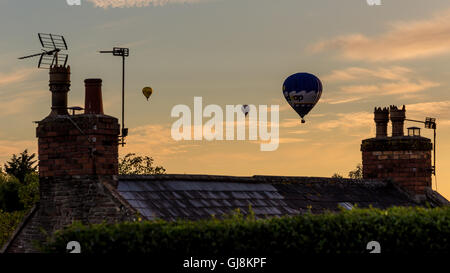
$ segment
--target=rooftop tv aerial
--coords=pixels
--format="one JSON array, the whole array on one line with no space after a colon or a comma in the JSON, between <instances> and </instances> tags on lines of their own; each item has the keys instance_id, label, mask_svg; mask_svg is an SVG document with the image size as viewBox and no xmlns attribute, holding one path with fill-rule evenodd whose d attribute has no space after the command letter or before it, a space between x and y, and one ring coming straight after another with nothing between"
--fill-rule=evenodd
<instances>
[{"instance_id":1,"label":"rooftop tv aerial","mask_svg":"<svg viewBox=\"0 0 450 273\"><path fill-rule=\"evenodd\" d=\"M67 44L64 37L61 35L38 33L38 35L42 48L42 52L18 58L19 59L25 59L40 56L38 63L38 68L48 69L53 66L61 65L66 66L68 58L68 54L60 52L63 50L68 50Z\"/></svg>"}]
</instances>

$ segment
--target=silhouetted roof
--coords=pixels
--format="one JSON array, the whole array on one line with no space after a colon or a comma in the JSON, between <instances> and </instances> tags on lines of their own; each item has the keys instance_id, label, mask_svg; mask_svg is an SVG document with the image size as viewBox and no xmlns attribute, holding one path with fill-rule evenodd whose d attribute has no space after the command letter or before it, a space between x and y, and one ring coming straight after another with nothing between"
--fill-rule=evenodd
<instances>
[{"instance_id":1,"label":"silhouetted roof","mask_svg":"<svg viewBox=\"0 0 450 273\"><path fill-rule=\"evenodd\" d=\"M340 211L340 206L349 209L353 206L383 208L394 206L415 206L419 205L406 194L389 182L332 178L304 177L257 176L249 177L218 176L202 175L133 175L131 176L119 176L118 192L130 205L136 209L147 219L161 218L167 220L174 220L179 218L195 220L205 218L210 218L212 214L218 217L227 214L239 208L243 214L247 214L250 206L257 217L292 215L302 214L310 210L314 213L320 213L326 211Z\"/></svg>"}]
</instances>

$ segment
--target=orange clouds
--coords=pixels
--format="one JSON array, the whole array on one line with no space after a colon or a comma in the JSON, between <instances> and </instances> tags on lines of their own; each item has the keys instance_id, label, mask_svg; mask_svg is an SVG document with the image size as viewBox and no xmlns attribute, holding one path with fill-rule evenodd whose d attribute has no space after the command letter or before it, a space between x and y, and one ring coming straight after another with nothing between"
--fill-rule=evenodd
<instances>
[{"instance_id":1,"label":"orange clouds","mask_svg":"<svg viewBox=\"0 0 450 273\"><path fill-rule=\"evenodd\" d=\"M37 153L37 140L0 140L0 164L4 163L8 160L10 159L13 154L18 154L22 152L26 149L28 149L29 154L34 153L38 154Z\"/></svg>"},{"instance_id":2,"label":"orange clouds","mask_svg":"<svg viewBox=\"0 0 450 273\"><path fill-rule=\"evenodd\" d=\"M326 130L326 131L330 130L341 129L349 129L354 130L364 128L362 129L368 128L366 129L373 127L374 122L373 121L373 113L365 112L353 112L349 113L338 113L334 116L338 117L336 119L332 119L316 124L316 128L322 130Z\"/></svg>"},{"instance_id":3,"label":"orange clouds","mask_svg":"<svg viewBox=\"0 0 450 273\"><path fill-rule=\"evenodd\" d=\"M438 14L427 20L402 21L391 24L391 29L378 35L370 37L362 34L356 34L346 35L319 42L310 47L311 52L321 52L329 50L334 50L338 51L341 57L352 60L359 60L375 62L403 60L427 57L450 53L450 10L446 11Z\"/></svg>"},{"instance_id":4,"label":"orange clouds","mask_svg":"<svg viewBox=\"0 0 450 273\"><path fill-rule=\"evenodd\" d=\"M341 89L344 93L351 94L372 94L381 95L404 94L413 93L425 90L429 88L436 87L440 84L431 81L425 80L417 80L416 82L412 82L411 80L406 78L401 81L397 82L387 82L378 84L368 85L350 85L342 87Z\"/></svg>"},{"instance_id":5,"label":"orange clouds","mask_svg":"<svg viewBox=\"0 0 450 273\"><path fill-rule=\"evenodd\" d=\"M0 117L5 117L24 112L39 99L44 97L50 92L42 90L37 90L35 91L27 91L25 96L23 93L13 94L8 96L6 95L2 95L2 100L0 100Z\"/></svg>"},{"instance_id":6,"label":"orange clouds","mask_svg":"<svg viewBox=\"0 0 450 273\"><path fill-rule=\"evenodd\" d=\"M1 73L0 71L0 87L3 85L7 85L16 83L21 82L28 78L32 74L36 73L36 69L30 69L23 69L19 70L9 73Z\"/></svg>"},{"instance_id":7,"label":"orange clouds","mask_svg":"<svg viewBox=\"0 0 450 273\"><path fill-rule=\"evenodd\" d=\"M412 70L408 68L399 66L392 66L387 68L383 67L372 69L357 67L349 67L345 69L339 70L335 70L329 75L324 76L323 79L325 81L332 81L334 82L360 80L359 79L367 77L380 79L387 80L402 80L406 76L412 72Z\"/></svg>"},{"instance_id":8,"label":"orange clouds","mask_svg":"<svg viewBox=\"0 0 450 273\"><path fill-rule=\"evenodd\" d=\"M448 124L449 119L450 107L450 101L446 100L447 101L437 101L420 103L412 104L407 105L406 108L409 115L412 116L422 117L429 116L437 118L438 124L442 124L443 121L446 121L443 123Z\"/></svg>"},{"instance_id":9,"label":"orange clouds","mask_svg":"<svg viewBox=\"0 0 450 273\"><path fill-rule=\"evenodd\" d=\"M419 75L410 69L402 66L393 66L389 67L381 67L369 69L370 68L352 67L333 71L328 75L324 76L324 80L328 83L334 83L339 85L338 92L322 99L322 102L330 104L339 104L352 102L371 97L376 96L402 95L404 97L411 96L421 91L428 90L435 87L440 86L440 83L429 80Z\"/></svg>"},{"instance_id":10,"label":"orange clouds","mask_svg":"<svg viewBox=\"0 0 450 273\"><path fill-rule=\"evenodd\" d=\"M199 146L188 141L178 142L172 139L171 134L170 125L161 125L155 124L157 125L146 125L131 129L126 142L128 143L121 151L122 155L130 152L146 154L161 157L175 156L186 151L187 146Z\"/></svg>"},{"instance_id":11,"label":"orange clouds","mask_svg":"<svg viewBox=\"0 0 450 273\"><path fill-rule=\"evenodd\" d=\"M23 69L8 73L0 73L0 94L2 98L0 101L0 117L10 116L21 112L25 110L30 106L35 103L37 99L43 97L43 95L49 93L40 89L26 90L22 90L19 92L11 92L10 86L17 84L22 84L29 81L32 77L32 76L36 74L38 70L34 68L30 68L28 69Z\"/></svg>"}]
</instances>

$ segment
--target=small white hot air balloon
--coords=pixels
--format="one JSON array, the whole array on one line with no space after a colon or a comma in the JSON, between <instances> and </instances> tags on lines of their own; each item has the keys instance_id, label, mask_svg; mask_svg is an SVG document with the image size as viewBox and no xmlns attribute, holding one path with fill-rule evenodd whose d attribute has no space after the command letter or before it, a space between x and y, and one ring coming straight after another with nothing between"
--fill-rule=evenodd
<instances>
[{"instance_id":1,"label":"small white hot air balloon","mask_svg":"<svg viewBox=\"0 0 450 273\"><path fill-rule=\"evenodd\" d=\"M250 109L249 105L243 105L241 109L242 109L242 111L245 115L246 116L247 116L250 110Z\"/></svg>"}]
</instances>

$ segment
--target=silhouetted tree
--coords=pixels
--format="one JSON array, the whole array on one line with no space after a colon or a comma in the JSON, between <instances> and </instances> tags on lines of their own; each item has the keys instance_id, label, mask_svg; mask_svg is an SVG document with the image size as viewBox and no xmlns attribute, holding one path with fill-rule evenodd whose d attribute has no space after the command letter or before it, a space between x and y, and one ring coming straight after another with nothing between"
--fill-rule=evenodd
<instances>
[{"instance_id":1,"label":"silhouetted tree","mask_svg":"<svg viewBox=\"0 0 450 273\"><path fill-rule=\"evenodd\" d=\"M19 189L18 194L20 201L23 205L25 209L29 209L38 201L40 197L39 192L39 176L37 172L33 172L28 174L25 176L25 183L21 185Z\"/></svg>"},{"instance_id":2,"label":"silhouetted tree","mask_svg":"<svg viewBox=\"0 0 450 273\"><path fill-rule=\"evenodd\" d=\"M17 178L21 183L25 183L25 178L27 174L35 172L37 167L35 164L37 160L32 160L34 159L36 155L34 153L30 155L28 153L27 149L18 156L17 157L14 153L13 155L10 161L9 161L5 164L4 165L6 173L11 175Z\"/></svg>"},{"instance_id":3,"label":"silhouetted tree","mask_svg":"<svg viewBox=\"0 0 450 273\"><path fill-rule=\"evenodd\" d=\"M355 170L349 172L349 178L356 179L362 179L363 177L362 165L360 164L357 165Z\"/></svg>"},{"instance_id":4,"label":"silhouetted tree","mask_svg":"<svg viewBox=\"0 0 450 273\"><path fill-rule=\"evenodd\" d=\"M119 174L164 174L166 171L164 167L160 166L153 166L154 159L148 156L138 156L134 153L129 153L123 157L119 159Z\"/></svg>"},{"instance_id":5,"label":"silhouetted tree","mask_svg":"<svg viewBox=\"0 0 450 273\"><path fill-rule=\"evenodd\" d=\"M363 171L362 164L358 164L355 169L351 171L348 173L348 177L352 179L363 179ZM338 173L334 173L336 174L333 174L332 178L343 178L345 177Z\"/></svg>"},{"instance_id":6,"label":"silhouetted tree","mask_svg":"<svg viewBox=\"0 0 450 273\"><path fill-rule=\"evenodd\" d=\"M20 199L19 195L19 191L22 185L18 180L18 179L10 175L0 175L0 211L12 212L13 211L23 210L24 206Z\"/></svg>"}]
</instances>

